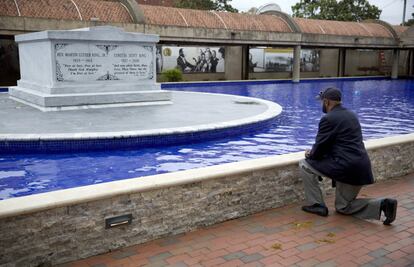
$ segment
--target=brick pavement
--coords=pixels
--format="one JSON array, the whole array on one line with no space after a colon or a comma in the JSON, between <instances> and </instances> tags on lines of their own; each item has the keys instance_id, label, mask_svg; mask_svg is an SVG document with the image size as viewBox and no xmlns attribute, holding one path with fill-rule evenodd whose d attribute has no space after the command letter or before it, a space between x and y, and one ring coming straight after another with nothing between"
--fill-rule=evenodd
<instances>
[{"instance_id":1,"label":"brick pavement","mask_svg":"<svg viewBox=\"0 0 414 267\"><path fill-rule=\"evenodd\" d=\"M270 210L242 218L229 221L184 234L168 237L139 245L129 247L101 255L63 265L60 267L85 266L102 267L125 266L261 266L363 266L414 266L414 173L407 176L365 187L360 193L360 197L369 197L384 196L397 198L399 202L397 219L392 226L384 226L381 222L373 221L365 221L335 213L333 208L333 196L328 196L327 201L330 211L330 216L325 218L302 212L299 203Z\"/></svg>"}]
</instances>

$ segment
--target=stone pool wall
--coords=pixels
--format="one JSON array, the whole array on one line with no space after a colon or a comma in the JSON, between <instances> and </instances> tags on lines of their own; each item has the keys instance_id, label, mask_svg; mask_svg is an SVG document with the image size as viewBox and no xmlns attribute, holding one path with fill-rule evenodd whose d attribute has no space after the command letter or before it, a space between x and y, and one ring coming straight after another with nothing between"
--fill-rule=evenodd
<instances>
[{"instance_id":1,"label":"stone pool wall","mask_svg":"<svg viewBox=\"0 0 414 267\"><path fill-rule=\"evenodd\" d=\"M122 247L141 243L158 238L190 231L198 228L292 203L303 199L303 190L297 165L304 153L289 154L192 170L71 189L0 201L0 266L36 266L62 263L106 252ZM367 143L375 175L378 180L390 179L414 172L414 134L369 141ZM105 230L105 218L132 213L133 219L131 224ZM324 184L329 189L329 179Z\"/></svg>"}]
</instances>

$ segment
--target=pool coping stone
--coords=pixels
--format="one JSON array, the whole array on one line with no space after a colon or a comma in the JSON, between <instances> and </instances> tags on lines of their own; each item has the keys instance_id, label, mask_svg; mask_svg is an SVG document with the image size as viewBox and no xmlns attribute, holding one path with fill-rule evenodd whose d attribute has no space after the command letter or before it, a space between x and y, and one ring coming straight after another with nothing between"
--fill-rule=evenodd
<instances>
[{"instance_id":1,"label":"pool coping stone","mask_svg":"<svg viewBox=\"0 0 414 267\"><path fill-rule=\"evenodd\" d=\"M250 172L295 164L304 158L304 152L298 152L286 154L278 155L256 159L230 163L182 171L128 179L99 184L67 189L2 200L0 202L0 218L11 217L46 210L59 207L109 198L120 195L129 194L196 182L241 174L242 173ZM414 133L404 135L394 136L370 140L365 141L366 149L373 150L394 145L414 142Z\"/></svg>"}]
</instances>

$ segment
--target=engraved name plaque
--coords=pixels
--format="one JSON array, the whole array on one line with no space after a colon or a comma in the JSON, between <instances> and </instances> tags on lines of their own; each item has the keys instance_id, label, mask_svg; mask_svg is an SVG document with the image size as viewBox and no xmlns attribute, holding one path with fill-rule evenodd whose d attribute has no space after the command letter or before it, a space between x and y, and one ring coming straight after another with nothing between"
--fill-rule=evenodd
<instances>
[{"instance_id":1,"label":"engraved name plaque","mask_svg":"<svg viewBox=\"0 0 414 267\"><path fill-rule=\"evenodd\" d=\"M151 80L154 76L153 53L153 46L147 46L128 44L107 44L85 43L58 43L54 44L56 64L56 81L61 82L86 81L107 81L111 80L126 81Z\"/></svg>"}]
</instances>

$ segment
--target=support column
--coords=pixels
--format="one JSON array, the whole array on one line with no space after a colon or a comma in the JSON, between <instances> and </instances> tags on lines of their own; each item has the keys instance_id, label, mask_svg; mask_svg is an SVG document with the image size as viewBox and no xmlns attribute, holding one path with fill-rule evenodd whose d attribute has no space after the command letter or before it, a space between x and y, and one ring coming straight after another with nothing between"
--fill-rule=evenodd
<instances>
[{"instance_id":1,"label":"support column","mask_svg":"<svg viewBox=\"0 0 414 267\"><path fill-rule=\"evenodd\" d=\"M292 82L300 82L300 71L301 47L302 46L298 45L294 47L293 64Z\"/></svg>"},{"instance_id":2,"label":"support column","mask_svg":"<svg viewBox=\"0 0 414 267\"><path fill-rule=\"evenodd\" d=\"M409 50L409 61L408 65L409 63L408 69L409 67L408 76L413 76L414 74L414 50Z\"/></svg>"},{"instance_id":3,"label":"support column","mask_svg":"<svg viewBox=\"0 0 414 267\"><path fill-rule=\"evenodd\" d=\"M346 49L344 48L339 48L338 61L338 77L344 77L345 75L345 71L346 53Z\"/></svg>"},{"instance_id":4,"label":"support column","mask_svg":"<svg viewBox=\"0 0 414 267\"><path fill-rule=\"evenodd\" d=\"M242 75L241 75L243 80L249 80L249 46L247 45L243 45L242 50L243 51L242 54L243 55L242 60Z\"/></svg>"},{"instance_id":5,"label":"support column","mask_svg":"<svg viewBox=\"0 0 414 267\"><path fill-rule=\"evenodd\" d=\"M392 79L396 79L398 78L398 74L399 58L399 51L398 49L394 49L393 52L392 70L391 77Z\"/></svg>"},{"instance_id":6,"label":"support column","mask_svg":"<svg viewBox=\"0 0 414 267\"><path fill-rule=\"evenodd\" d=\"M243 50L242 46L227 46L225 49L225 79L228 80L242 80L243 78L242 74L243 72Z\"/></svg>"}]
</instances>

